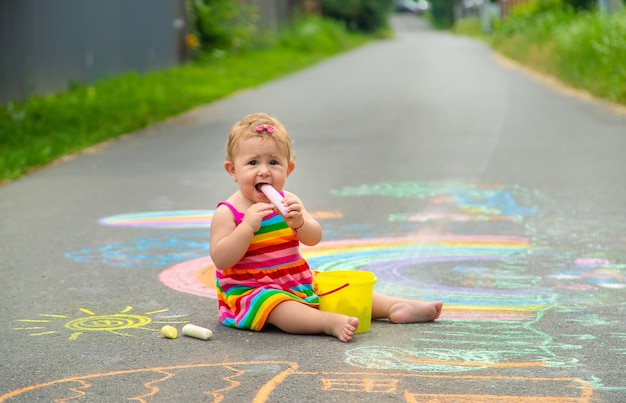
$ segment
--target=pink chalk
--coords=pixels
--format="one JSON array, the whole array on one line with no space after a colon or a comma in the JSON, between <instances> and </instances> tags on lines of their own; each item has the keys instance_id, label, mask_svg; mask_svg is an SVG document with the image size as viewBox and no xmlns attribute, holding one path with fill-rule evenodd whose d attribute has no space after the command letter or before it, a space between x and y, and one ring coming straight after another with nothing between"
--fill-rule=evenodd
<instances>
[{"instance_id":1,"label":"pink chalk","mask_svg":"<svg viewBox=\"0 0 626 403\"><path fill-rule=\"evenodd\" d=\"M260 186L260 190L265 194L270 201L280 212L283 216L287 216L287 208L283 205L282 201L283 197L274 187L269 184L264 184Z\"/></svg>"}]
</instances>

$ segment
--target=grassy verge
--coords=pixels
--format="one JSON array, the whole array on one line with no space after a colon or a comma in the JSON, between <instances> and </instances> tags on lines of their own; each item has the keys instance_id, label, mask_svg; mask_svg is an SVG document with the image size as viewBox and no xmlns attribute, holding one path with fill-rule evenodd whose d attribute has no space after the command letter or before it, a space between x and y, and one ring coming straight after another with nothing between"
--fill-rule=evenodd
<instances>
[{"instance_id":1,"label":"grassy verge","mask_svg":"<svg viewBox=\"0 0 626 403\"><path fill-rule=\"evenodd\" d=\"M575 88L586 91L595 96L617 103L626 105L626 35L626 10L609 16L602 13L575 13L562 10L549 10L532 15L520 13L496 24L493 35L484 36L480 32L480 22L473 20L461 20L455 28L455 32L464 35L478 37L486 41L496 50L510 58L539 71L546 73Z\"/></svg>"},{"instance_id":2,"label":"grassy verge","mask_svg":"<svg viewBox=\"0 0 626 403\"><path fill-rule=\"evenodd\" d=\"M372 38L349 33L339 24L317 18L310 18L296 24L261 49L233 55L206 56L193 63L163 71L141 75L130 73L111 79L100 81L89 87L76 87L69 91L44 97L36 97L23 102L14 102L0 107L0 182L18 178L30 170L48 163L62 156L73 153L100 142L133 131L183 112L199 105L209 103L243 89L252 87L311 65L333 55L361 45Z\"/></svg>"}]
</instances>

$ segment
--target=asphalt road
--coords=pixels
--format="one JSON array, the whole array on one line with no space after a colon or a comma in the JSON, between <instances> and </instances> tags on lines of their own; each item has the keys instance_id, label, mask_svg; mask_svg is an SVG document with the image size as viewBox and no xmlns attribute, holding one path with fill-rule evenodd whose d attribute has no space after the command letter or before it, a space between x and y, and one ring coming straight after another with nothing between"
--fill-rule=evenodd
<instances>
[{"instance_id":1,"label":"asphalt road","mask_svg":"<svg viewBox=\"0 0 626 403\"><path fill-rule=\"evenodd\" d=\"M418 18L403 16L395 19L396 39L373 43L289 76L239 94L114 141L0 187L1 356L0 361L0 402L60 401L64 402L181 401L243 402L374 401L503 402L508 401L625 402L626 315L626 185L626 115L603 104L568 95L500 62L481 42L431 30ZM319 217L325 231L323 244L303 250L312 267L320 270L357 269L375 272L379 292L445 302L442 319L430 324L395 325L379 320L348 344L325 336L294 336L270 329L258 333L228 329L218 324L212 265L207 258L211 210L236 188L222 168L226 135L231 124L250 112L265 111L281 119L294 139L298 166L286 185ZM182 336L174 340L163 338L158 330L167 323L180 329L187 322L213 329L213 340L205 341Z\"/></svg>"}]
</instances>

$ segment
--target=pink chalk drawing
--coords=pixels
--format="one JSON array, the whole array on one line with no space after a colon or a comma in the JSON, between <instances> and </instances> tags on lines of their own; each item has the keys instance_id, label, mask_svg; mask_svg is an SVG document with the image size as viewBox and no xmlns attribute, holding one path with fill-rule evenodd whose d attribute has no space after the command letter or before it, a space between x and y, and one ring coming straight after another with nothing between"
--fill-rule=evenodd
<instances>
[{"instance_id":1,"label":"pink chalk drawing","mask_svg":"<svg viewBox=\"0 0 626 403\"><path fill-rule=\"evenodd\" d=\"M594 258L582 257L574 260L573 265L568 269L560 271L551 275L550 278L559 280L558 288L570 291L583 291L596 290L601 288L608 289L622 289L626 288L626 265L612 264L609 260L602 258Z\"/></svg>"}]
</instances>

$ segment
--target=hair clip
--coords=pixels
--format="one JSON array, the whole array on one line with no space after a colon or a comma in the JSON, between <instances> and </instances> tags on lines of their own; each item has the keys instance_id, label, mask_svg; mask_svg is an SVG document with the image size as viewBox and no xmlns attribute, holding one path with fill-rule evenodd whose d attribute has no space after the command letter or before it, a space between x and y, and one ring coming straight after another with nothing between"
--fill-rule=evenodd
<instances>
[{"instance_id":1,"label":"hair clip","mask_svg":"<svg viewBox=\"0 0 626 403\"><path fill-rule=\"evenodd\" d=\"M272 125L264 124L262 125L258 125L256 128L257 133L263 133L261 132L266 131L270 134L272 134L274 130L274 128Z\"/></svg>"}]
</instances>

